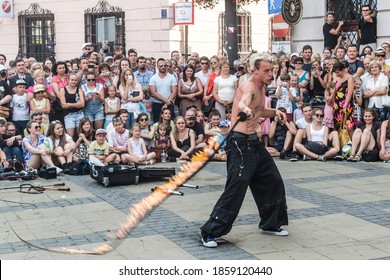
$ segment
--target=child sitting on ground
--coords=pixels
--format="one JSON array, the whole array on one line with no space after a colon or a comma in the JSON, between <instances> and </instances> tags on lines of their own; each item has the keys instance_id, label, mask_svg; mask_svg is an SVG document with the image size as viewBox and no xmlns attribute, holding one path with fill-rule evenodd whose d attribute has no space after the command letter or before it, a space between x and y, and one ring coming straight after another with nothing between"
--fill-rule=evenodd
<instances>
[{"instance_id":1,"label":"child sitting on ground","mask_svg":"<svg viewBox=\"0 0 390 280\"><path fill-rule=\"evenodd\" d=\"M116 162L120 162L120 157L119 155L114 153L110 154L109 153L109 145L106 139L107 132L103 129L98 129L95 134L96 140L92 142L89 146L88 150L89 156L89 160L93 165L100 166L108 165L109 163Z\"/></svg>"},{"instance_id":2,"label":"child sitting on ground","mask_svg":"<svg viewBox=\"0 0 390 280\"><path fill-rule=\"evenodd\" d=\"M229 124L227 120L223 120L219 122L219 125L220 133L217 134L215 141L217 143L220 145L218 150L214 155L213 159L215 160L222 161L227 161L227 157L225 149L226 147L226 142L222 143L226 137L228 133L229 128Z\"/></svg>"},{"instance_id":3,"label":"child sitting on ground","mask_svg":"<svg viewBox=\"0 0 390 280\"><path fill-rule=\"evenodd\" d=\"M170 144L170 139L169 135L167 135L168 130L168 126L165 124L159 124L158 129L158 133L155 137L155 144L156 160L161 160L162 162L162 156L164 153L167 158L166 154L168 148L169 149L171 145Z\"/></svg>"},{"instance_id":4,"label":"child sitting on ground","mask_svg":"<svg viewBox=\"0 0 390 280\"><path fill-rule=\"evenodd\" d=\"M128 154L125 155L126 159L130 162L137 164L153 164L156 162L155 158L157 153L153 152L149 153L147 151L146 145L144 140L140 137L141 133L140 125L138 123L134 123L131 128L131 132L132 136L128 139L128 145L127 143L128 150Z\"/></svg>"}]
</instances>

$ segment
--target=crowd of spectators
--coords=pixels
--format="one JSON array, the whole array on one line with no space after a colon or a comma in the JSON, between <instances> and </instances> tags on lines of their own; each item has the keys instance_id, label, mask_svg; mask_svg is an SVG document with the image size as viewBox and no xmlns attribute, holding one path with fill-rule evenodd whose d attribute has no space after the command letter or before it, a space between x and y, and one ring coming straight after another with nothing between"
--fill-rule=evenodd
<instances>
[{"instance_id":1,"label":"crowd of spectators","mask_svg":"<svg viewBox=\"0 0 390 280\"><path fill-rule=\"evenodd\" d=\"M36 62L33 57L7 62L5 55L0 55L0 152L1 166L6 167L12 159L24 162L27 168L38 168L43 165L56 166L58 172L67 171L72 163L81 159L91 159L103 165L114 163L131 164L152 164L159 161L189 160L192 155L205 146L210 137L222 140L227 134L231 121L232 104L237 87L251 77L252 72L247 61L251 53L231 66L224 56L205 57L193 51L186 61L178 51L173 51L170 58L154 58L139 56L137 50L129 49L126 54L118 48L112 56L94 50L92 44L84 43L80 57L65 61L52 61ZM323 54L313 54L311 45L305 45L300 54L274 54L278 62L274 67L272 83L268 87L264 106L278 108L286 113L287 119L258 119L258 134L271 155L283 159L290 157L291 161L315 159L323 162L332 158L351 161L376 160L390 161L390 109L381 104L389 90L389 42L373 50L367 45L359 54L359 46L352 44L345 46L326 39L333 44L324 48ZM347 129L350 138L348 154L340 141L339 134L343 127ZM213 159L226 161L226 147L222 147ZM331 13L326 23L331 24Z\"/></svg>"}]
</instances>

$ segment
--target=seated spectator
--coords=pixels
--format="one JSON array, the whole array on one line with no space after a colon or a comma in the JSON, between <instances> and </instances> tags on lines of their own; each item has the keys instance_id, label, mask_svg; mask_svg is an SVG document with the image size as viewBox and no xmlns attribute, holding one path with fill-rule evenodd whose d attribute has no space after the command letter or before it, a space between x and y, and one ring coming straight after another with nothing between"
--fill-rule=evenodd
<instances>
[{"instance_id":1,"label":"seated spectator","mask_svg":"<svg viewBox=\"0 0 390 280\"><path fill-rule=\"evenodd\" d=\"M153 152L148 153L145 142L141 136L141 131L140 126L138 123L134 123L131 128L131 132L132 136L128 139L127 148L128 146L128 154L125 155L126 160L135 164L153 164L156 162L155 158L157 153Z\"/></svg>"},{"instance_id":2,"label":"seated spectator","mask_svg":"<svg viewBox=\"0 0 390 280\"><path fill-rule=\"evenodd\" d=\"M329 128L323 124L323 120L324 114L322 109L318 108L314 110L314 119L311 124L306 126L306 135L307 141L305 145L301 143L296 143L296 149L299 153L303 154L303 160L314 159L320 161L326 161L326 160L334 157L338 152L340 150L339 143L338 133L335 131L329 134Z\"/></svg>"},{"instance_id":3,"label":"seated spectator","mask_svg":"<svg viewBox=\"0 0 390 280\"><path fill-rule=\"evenodd\" d=\"M153 126L149 126L148 121L148 114L146 113L141 113L137 116L136 123L138 123L141 131L141 135L140 137L144 139L147 149L150 150L154 145L154 140L153 142L155 135L154 128Z\"/></svg>"},{"instance_id":4,"label":"seated spectator","mask_svg":"<svg viewBox=\"0 0 390 280\"><path fill-rule=\"evenodd\" d=\"M160 124L166 124L168 127L168 134L170 133L174 126L174 123L171 117L171 113L170 109L166 108L165 108L161 110L159 117L159 121L153 124L153 129L154 127L155 134L157 134L157 129Z\"/></svg>"},{"instance_id":5,"label":"seated spectator","mask_svg":"<svg viewBox=\"0 0 390 280\"><path fill-rule=\"evenodd\" d=\"M186 126L191 129L192 129L195 134L195 147L196 149L205 147L206 146L205 139L204 127L196 122L195 108L191 108L186 111L185 116Z\"/></svg>"},{"instance_id":6,"label":"seated spectator","mask_svg":"<svg viewBox=\"0 0 390 280\"><path fill-rule=\"evenodd\" d=\"M205 117L204 112L200 109L196 109L196 122L202 125L205 125L206 121L205 122Z\"/></svg>"},{"instance_id":7,"label":"seated spectator","mask_svg":"<svg viewBox=\"0 0 390 280\"><path fill-rule=\"evenodd\" d=\"M223 120L219 122L218 127L220 131L217 135L215 139L215 142L219 144L219 147L213 157L213 160L222 161L227 161L226 147L226 143L225 140L228 134L229 128L229 124L227 120Z\"/></svg>"},{"instance_id":8,"label":"seated spectator","mask_svg":"<svg viewBox=\"0 0 390 280\"><path fill-rule=\"evenodd\" d=\"M381 126L381 132L380 143L380 147L381 147L379 155L380 159L384 161L385 162L390 163L390 119L384 121Z\"/></svg>"},{"instance_id":9,"label":"seated spectator","mask_svg":"<svg viewBox=\"0 0 390 280\"><path fill-rule=\"evenodd\" d=\"M48 95L46 87L38 84L33 87L34 92L33 97L29 102L30 110L33 111L38 111L42 113L42 122L47 126L49 122L49 114L51 110L51 106L49 98L47 98Z\"/></svg>"},{"instance_id":10,"label":"seated spectator","mask_svg":"<svg viewBox=\"0 0 390 280\"><path fill-rule=\"evenodd\" d=\"M52 160L52 150L48 140L45 136L40 133L41 129L39 123L35 121L28 121L26 128L29 134L23 138L22 143L23 155L26 169L27 168L39 169L42 165L42 161L45 166L50 167L55 167L58 175L64 170L55 166Z\"/></svg>"},{"instance_id":11,"label":"seated spectator","mask_svg":"<svg viewBox=\"0 0 390 280\"><path fill-rule=\"evenodd\" d=\"M124 124L127 122L128 118L128 113L126 109L120 109L116 114L114 118L120 118ZM106 129L107 134L111 133L109 132L115 129L114 128L112 121L111 121L108 125Z\"/></svg>"},{"instance_id":12,"label":"seated spectator","mask_svg":"<svg viewBox=\"0 0 390 280\"><path fill-rule=\"evenodd\" d=\"M112 121L113 127L114 125L114 130L111 130L107 135L107 141L108 139L110 153L114 153L120 156L120 162L124 163L129 163L128 159L126 157L128 154L128 147L127 147L129 136L129 130L126 129L122 120L123 119L119 117L115 117Z\"/></svg>"},{"instance_id":13,"label":"seated spectator","mask_svg":"<svg viewBox=\"0 0 390 280\"><path fill-rule=\"evenodd\" d=\"M74 157L74 161L76 161L80 159L88 159L88 150L89 146L95 139L95 132L93 128L92 129L92 124L90 120L87 118L83 118L80 122L78 129L79 133L78 132L78 137L75 144L76 148L75 152L73 156Z\"/></svg>"},{"instance_id":14,"label":"seated spectator","mask_svg":"<svg viewBox=\"0 0 390 280\"><path fill-rule=\"evenodd\" d=\"M301 108L304 117L298 120L295 124L297 128L297 132L295 138L294 137L293 149L290 160L292 162L298 161L298 154L296 151L296 144L298 143L302 143L304 144L306 140L306 127L307 125L312 123L312 108L310 103L304 103Z\"/></svg>"},{"instance_id":15,"label":"seated spectator","mask_svg":"<svg viewBox=\"0 0 390 280\"><path fill-rule=\"evenodd\" d=\"M0 119L0 139L0 146L1 148L5 154L7 159L13 159L15 158L21 162L24 162L23 154L21 144L22 136L16 134L16 129L15 125L11 122L7 122L5 125L5 132L3 135L3 128L4 124L2 119Z\"/></svg>"},{"instance_id":16,"label":"seated spectator","mask_svg":"<svg viewBox=\"0 0 390 280\"><path fill-rule=\"evenodd\" d=\"M101 162L102 164L107 165L110 163L116 162L119 163L120 161L120 156L117 154L113 153L109 154L109 145L106 139L107 132L103 129L98 129L96 132L95 136L96 140L92 141L88 148L89 160L93 163L97 163L91 158L95 158Z\"/></svg>"},{"instance_id":17,"label":"seated spectator","mask_svg":"<svg viewBox=\"0 0 390 280\"><path fill-rule=\"evenodd\" d=\"M204 132L207 138L210 137L214 136L220 133L219 124L221 120L221 116L218 110L214 109L213 108L209 115L209 122L204 125Z\"/></svg>"},{"instance_id":18,"label":"seated spectator","mask_svg":"<svg viewBox=\"0 0 390 280\"><path fill-rule=\"evenodd\" d=\"M44 124L43 121L43 116L42 112L38 111L31 111L30 114L30 121L36 121L40 125L41 133L41 134L46 135L48 127L48 125ZM26 136L28 135L28 130L25 128L23 132L23 135Z\"/></svg>"},{"instance_id":19,"label":"seated spectator","mask_svg":"<svg viewBox=\"0 0 390 280\"><path fill-rule=\"evenodd\" d=\"M357 162L362 160L364 155L364 161L375 161L379 159L379 154L380 132L381 126L377 119L377 115L375 109L370 108L366 108L363 113L363 121L358 124L353 134L352 139L352 146L351 155L347 159L348 161ZM370 154L370 158L366 157L366 154Z\"/></svg>"},{"instance_id":20,"label":"seated spectator","mask_svg":"<svg viewBox=\"0 0 390 280\"><path fill-rule=\"evenodd\" d=\"M287 154L292 148L294 137L296 135L297 131L295 124L293 122L286 119L279 119L276 115L273 121L270 126L269 135L270 140L273 144L267 148L268 152L274 157L280 157L280 159L285 159ZM286 113L286 109L282 107L279 107L278 110Z\"/></svg>"},{"instance_id":21,"label":"seated spectator","mask_svg":"<svg viewBox=\"0 0 390 280\"><path fill-rule=\"evenodd\" d=\"M171 146L170 138L169 135L168 130L169 132L168 126L165 124L160 124L158 127L158 131L156 136L155 137L154 146L154 150L156 154L156 160L161 160L161 158L162 154L166 154L166 152Z\"/></svg>"},{"instance_id":22,"label":"seated spectator","mask_svg":"<svg viewBox=\"0 0 390 280\"><path fill-rule=\"evenodd\" d=\"M182 160L189 160L192 155L194 154L195 150L195 135L194 131L186 126L186 121L182 116L178 116L175 120L175 125L170 134L171 147L168 151L168 155L171 161Z\"/></svg>"},{"instance_id":23,"label":"seated spectator","mask_svg":"<svg viewBox=\"0 0 390 280\"><path fill-rule=\"evenodd\" d=\"M59 121L52 121L49 126L47 134L48 141L50 146L49 146L52 150L51 156L54 163L62 166L64 173L68 173L70 165L73 161L73 152L75 148L75 144L73 141L72 137L65 133L63 124Z\"/></svg>"}]
</instances>

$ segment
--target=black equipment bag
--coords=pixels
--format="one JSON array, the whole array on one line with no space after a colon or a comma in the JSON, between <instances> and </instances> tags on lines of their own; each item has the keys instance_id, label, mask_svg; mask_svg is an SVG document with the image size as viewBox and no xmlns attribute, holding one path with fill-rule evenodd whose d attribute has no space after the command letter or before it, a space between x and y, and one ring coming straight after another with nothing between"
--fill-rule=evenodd
<instances>
[{"instance_id":1,"label":"black equipment bag","mask_svg":"<svg viewBox=\"0 0 390 280\"><path fill-rule=\"evenodd\" d=\"M70 165L68 174L71 175L88 175L90 174L90 170L88 161L86 160L81 159L76 162L75 162Z\"/></svg>"},{"instance_id":2,"label":"black equipment bag","mask_svg":"<svg viewBox=\"0 0 390 280\"><path fill-rule=\"evenodd\" d=\"M45 166L44 166L38 169L38 176L42 178L49 179L53 179L57 178L57 171L55 167L52 167L48 168Z\"/></svg>"},{"instance_id":3,"label":"black equipment bag","mask_svg":"<svg viewBox=\"0 0 390 280\"><path fill-rule=\"evenodd\" d=\"M97 166L91 165L90 168L90 174L91 178L101 183L105 187L109 187L117 185L127 185L138 184L139 178L138 168L134 166L120 165Z\"/></svg>"},{"instance_id":4,"label":"black equipment bag","mask_svg":"<svg viewBox=\"0 0 390 280\"><path fill-rule=\"evenodd\" d=\"M147 178L155 178L170 177L175 175L175 168L163 167L155 167L141 166L143 167L139 167L139 175L141 180Z\"/></svg>"}]
</instances>

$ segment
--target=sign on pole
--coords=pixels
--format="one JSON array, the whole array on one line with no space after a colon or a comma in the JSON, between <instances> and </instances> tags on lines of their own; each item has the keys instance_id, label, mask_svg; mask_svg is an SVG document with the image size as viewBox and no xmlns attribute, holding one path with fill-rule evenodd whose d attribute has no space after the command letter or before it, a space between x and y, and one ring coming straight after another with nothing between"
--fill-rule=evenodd
<instances>
[{"instance_id":1,"label":"sign on pole","mask_svg":"<svg viewBox=\"0 0 390 280\"><path fill-rule=\"evenodd\" d=\"M268 0L268 14L277 14L281 13L282 9L281 11L282 4L282 0Z\"/></svg>"},{"instance_id":2,"label":"sign on pole","mask_svg":"<svg viewBox=\"0 0 390 280\"><path fill-rule=\"evenodd\" d=\"M174 25L185 25L194 24L194 7L193 2L181 2L179 3L174 3Z\"/></svg>"},{"instance_id":3,"label":"sign on pole","mask_svg":"<svg viewBox=\"0 0 390 280\"><path fill-rule=\"evenodd\" d=\"M7 17L13 17L14 12L13 7L13 0L0 0L1 4L0 14L0 18Z\"/></svg>"}]
</instances>

